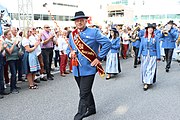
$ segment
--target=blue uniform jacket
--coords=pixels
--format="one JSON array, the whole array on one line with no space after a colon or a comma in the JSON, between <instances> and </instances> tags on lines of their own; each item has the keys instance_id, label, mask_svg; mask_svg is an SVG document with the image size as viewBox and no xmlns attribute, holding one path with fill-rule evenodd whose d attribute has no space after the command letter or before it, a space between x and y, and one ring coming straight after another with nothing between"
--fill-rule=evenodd
<instances>
[{"instance_id":1,"label":"blue uniform jacket","mask_svg":"<svg viewBox=\"0 0 180 120\"><path fill-rule=\"evenodd\" d=\"M161 31L159 29L155 29L155 31L154 32L156 37L160 38L161 34Z\"/></svg>"},{"instance_id":2,"label":"blue uniform jacket","mask_svg":"<svg viewBox=\"0 0 180 120\"><path fill-rule=\"evenodd\" d=\"M118 36L117 38L112 40L111 42L112 44L111 49L111 53L119 53L120 47L120 38Z\"/></svg>"},{"instance_id":3,"label":"blue uniform jacket","mask_svg":"<svg viewBox=\"0 0 180 120\"><path fill-rule=\"evenodd\" d=\"M144 33L143 29L142 31L141 29L138 33L138 35L139 39L138 39L134 42L132 42L132 46L137 47L135 48L139 48L141 39L139 38L143 37Z\"/></svg>"},{"instance_id":4,"label":"blue uniform jacket","mask_svg":"<svg viewBox=\"0 0 180 120\"><path fill-rule=\"evenodd\" d=\"M176 48L175 43L177 39L179 34L178 35L177 29L173 28L169 31L171 32L168 32L168 36L164 36L163 32L162 34L161 32L160 38L162 41L162 48L175 48L175 46Z\"/></svg>"},{"instance_id":5,"label":"blue uniform jacket","mask_svg":"<svg viewBox=\"0 0 180 120\"><path fill-rule=\"evenodd\" d=\"M143 37L142 36L139 50L138 57L142 56L140 55L146 56L148 53L148 49L149 51L150 56L157 56L157 59L160 59L160 43L158 39L158 37L152 38L151 37L149 44L149 48L148 45L148 38Z\"/></svg>"},{"instance_id":6,"label":"blue uniform jacket","mask_svg":"<svg viewBox=\"0 0 180 120\"><path fill-rule=\"evenodd\" d=\"M101 31L95 28L89 28L87 27L83 30L85 31L80 32L79 34L81 38L90 48L94 50L98 57L99 58L103 59L106 56L110 49L112 45L109 39L100 32ZM77 57L80 63L77 67L75 66L73 66L73 72L74 76L86 76L96 74L97 70L95 66L91 66L90 63L91 65L90 61L86 58L80 53L78 51L74 43L72 36L72 34L70 34L69 43L72 48L72 49L76 51ZM69 57L70 49L68 46L67 53ZM101 48L99 52L99 50L101 44Z\"/></svg>"}]
</instances>

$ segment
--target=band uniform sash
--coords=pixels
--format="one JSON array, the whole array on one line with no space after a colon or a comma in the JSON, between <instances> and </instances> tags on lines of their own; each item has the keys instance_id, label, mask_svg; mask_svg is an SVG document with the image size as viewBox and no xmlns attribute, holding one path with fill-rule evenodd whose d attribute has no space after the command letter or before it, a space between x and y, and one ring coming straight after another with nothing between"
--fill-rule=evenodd
<instances>
[{"instance_id":1,"label":"band uniform sash","mask_svg":"<svg viewBox=\"0 0 180 120\"><path fill-rule=\"evenodd\" d=\"M79 52L87 59L91 62L92 62L97 58L97 54L83 41L79 35L79 33L77 29L72 32L72 36L74 41L74 43ZM100 76L102 77L106 74L105 73L101 65L102 64L99 64L95 67L97 67L97 70Z\"/></svg>"}]
</instances>

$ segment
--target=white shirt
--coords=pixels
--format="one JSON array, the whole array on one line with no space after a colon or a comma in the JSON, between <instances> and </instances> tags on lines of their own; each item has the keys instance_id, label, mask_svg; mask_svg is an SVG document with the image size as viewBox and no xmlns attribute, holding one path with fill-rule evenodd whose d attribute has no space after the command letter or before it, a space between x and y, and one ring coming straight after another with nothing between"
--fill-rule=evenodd
<instances>
[{"instance_id":1,"label":"white shirt","mask_svg":"<svg viewBox=\"0 0 180 120\"><path fill-rule=\"evenodd\" d=\"M60 55L62 55L61 52L62 51L65 53L63 54L67 54L66 50L67 50L68 45L65 39L61 37L59 38L58 39L58 46L60 53Z\"/></svg>"},{"instance_id":2,"label":"white shirt","mask_svg":"<svg viewBox=\"0 0 180 120\"><path fill-rule=\"evenodd\" d=\"M16 36L12 35L12 38L11 38L13 42L16 41L17 42L21 42L21 40L22 40L20 36Z\"/></svg>"},{"instance_id":3,"label":"white shirt","mask_svg":"<svg viewBox=\"0 0 180 120\"><path fill-rule=\"evenodd\" d=\"M18 43L18 47L20 48L21 47L22 38L19 36L18 35L15 36L12 34L12 37L11 39L13 43L14 41L16 41L16 44ZM18 42L19 42L19 43Z\"/></svg>"},{"instance_id":4,"label":"white shirt","mask_svg":"<svg viewBox=\"0 0 180 120\"><path fill-rule=\"evenodd\" d=\"M31 44L30 43L30 42L27 38L23 37L22 42L22 46L24 47Z\"/></svg>"},{"instance_id":5,"label":"white shirt","mask_svg":"<svg viewBox=\"0 0 180 120\"><path fill-rule=\"evenodd\" d=\"M129 37L128 33L124 33L122 34L123 44L129 44Z\"/></svg>"},{"instance_id":6,"label":"white shirt","mask_svg":"<svg viewBox=\"0 0 180 120\"><path fill-rule=\"evenodd\" d=\"M59 38L58 40L57 36L53 38L54 42L58 42ZM55 44L54 46L54 50L59 50L58 46ZM60 36L59 35L59 37L60 37Z\"/></svg>"},{"instance_id":7,"label":"white shirt","mask_svg":"<svg viewBox=\"0 0 180 120\"><path fill-rule=\"evenodd\" d=\"M30 45L35 45L35 44L38 40L38 36L36 35L32 35L29 37ZM37 57L40 53L41 55L41 46L39 44L38 46L35 50Z\"/></svg>"}]
</instances>

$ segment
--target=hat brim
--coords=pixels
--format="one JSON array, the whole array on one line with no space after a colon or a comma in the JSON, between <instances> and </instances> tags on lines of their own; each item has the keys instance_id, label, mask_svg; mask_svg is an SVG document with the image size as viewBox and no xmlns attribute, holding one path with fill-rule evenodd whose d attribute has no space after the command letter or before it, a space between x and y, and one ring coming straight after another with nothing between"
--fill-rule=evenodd
<instances>
[{"instance_id":1,"label":"hat brim","mask_svg":"<svg viewBox=\"0 0 180 120\"><path fill-rule=\"evenodd\" d=\"M78 19L83 18L88 19L90 17L86 16L78 16L73 18L70 20L74 21Z\"/></svg>"},{"instance_id":2,"label":"hat brim","mask_svg":"<svg viewBox=\"0 0 180 120\"><path fill-rule=\"evenodd\" d=\"M151 26L147 26L149 27L145 27L145 29L151 28L155 29L155 27Z\"/></svg>"}]
</instances>

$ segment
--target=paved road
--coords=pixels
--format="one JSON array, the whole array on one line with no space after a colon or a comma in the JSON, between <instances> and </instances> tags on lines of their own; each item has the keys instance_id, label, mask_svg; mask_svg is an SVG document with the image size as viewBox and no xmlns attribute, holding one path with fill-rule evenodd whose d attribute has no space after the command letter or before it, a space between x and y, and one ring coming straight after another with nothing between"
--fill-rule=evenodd
<instances>
[{"instance_id":1,"label":"paved road","mask_svg":"<svg viewBox=\"0 0 180 120\"><path fill-rule=\"evenodd\" d=\"M96 75L96 79L93 88L94 95L96 103L97 110L97 114L85 119L86 120L180 120L180 67L177 62L173 61L171 69L169 73L166 73L164 68L165 64L164 62L158 63L157 83L153 87L147 91L143 91L143 86L141 82L139 74L140 69L139 65L135 70L132 66L132 58L125 60L121 60L122 71L117 77L107 81L103 79ZM10 94L0 101L0 120L73 120L73 117L77 110L78 99L78 90L75 82L72 75L69 75L63 79L59 74L55 74L55 81L40 82L38 90L31 90L27 89L27 82L19 84L22 88L19 94Z\"/></svg>"}]
</instances>

